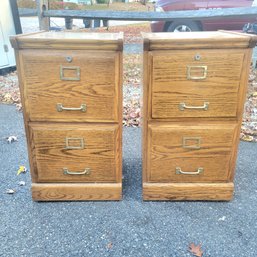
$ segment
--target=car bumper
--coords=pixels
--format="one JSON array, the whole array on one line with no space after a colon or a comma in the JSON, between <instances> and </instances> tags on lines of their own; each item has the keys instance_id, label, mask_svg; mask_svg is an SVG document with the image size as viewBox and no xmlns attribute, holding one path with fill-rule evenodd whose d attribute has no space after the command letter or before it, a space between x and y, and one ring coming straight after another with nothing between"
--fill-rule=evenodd
<instances>
[{"instance_id":1,"label":"car bumper","mask_svg":"<svg viewBox=\"0 0 257 257\"><path fill-rule=\"evenodd\" d=\"M154 32L162 32L164 31L164 27L165 23L164 21L154 21L152 22L151 23L151 31Z\"/></svg>"}]
</instances>

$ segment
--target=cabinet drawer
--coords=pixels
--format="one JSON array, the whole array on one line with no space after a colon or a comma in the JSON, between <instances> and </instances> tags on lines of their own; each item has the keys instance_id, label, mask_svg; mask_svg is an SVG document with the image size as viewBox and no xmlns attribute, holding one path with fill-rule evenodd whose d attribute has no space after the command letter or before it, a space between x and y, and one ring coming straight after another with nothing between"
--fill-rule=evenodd
<instances>
[{"instance_id":1,"label":"cabinet drawer","mask_svg":"<svg viewBox=\"0 0 257 257\"><path fill-rule=\"evenodd\" d=\"M153 51L150 55L152 58L152 76L151 80L152 90L152 118L156 118L163 119L177 117L235 117L237 114L237 107L242 68L242 64L244 59L245 54L244 50L187 50L185 51Z\"/></svg>"},{"instance_id":2,"label":"cabinet drawer","mask_svg":"<svg viewBox=\"0 0 257 257\"><path fill-rule=\"evenodd\" d=\"M84 125L69 125L63 124L43 125L33 124L30 128L33 139L33 149L34 163L36 163L38 182L116 182L117 180L120 159L119 144L120 132L117 125L100 125L96 126Z\"/></svg>"},{"instance_id":3,"label":"cabinet drawer","mask_svg":"<svg viewBox=\"0 0 257 257\"><path fill-rule=\"evenodd\" d=\"M87 121L104 121L108 122L117 121L118 115L117 102L119 97L119 53L111 51L49 50L21 50L20 55L23 64L21 68L22 72L24 86L25 108L29 115L30 121L78 121L82 122Z\"/></svg>"},{"instance_id":4,"label":"cabinet drawer","mask_svg":"<svg viewBox=\"0 0 257 257\"><path fill-rule=\"evenodd\" d=\"M150 125L148 129L149 130L148 147L148 161L147 166L149 182L227 182L230 169L230 163L235 132L236 128L236 124L215 124L206 125L204 124L195 125L189 124L183 124L179 125Z\"/></svg>"}]
</instances>

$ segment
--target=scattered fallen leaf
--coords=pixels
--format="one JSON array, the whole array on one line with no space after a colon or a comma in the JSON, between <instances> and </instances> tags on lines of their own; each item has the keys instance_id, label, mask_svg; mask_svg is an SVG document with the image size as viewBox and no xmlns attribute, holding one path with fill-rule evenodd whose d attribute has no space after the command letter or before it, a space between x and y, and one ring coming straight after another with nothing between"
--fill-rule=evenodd
<instances>
[{"instance_id":1,"label":"scattered fallen leaf","mask_svg":"<svg viewBox=\"0 0 257 257\"><path fill-rule=\"evenodd\" d=\"M193 243L192 242L189 246L189 252L191 252L194 256L198 257L202 257L203 256L203 252L201 248L201 243L200 245L196 245Z\"/></svg>"},{"instance_id":2,"label":"scattered fallen leaf","mask_svg":"<svg viewBox=\"0 0 257 257\"><path fill-rule=\"evenodd\" d=\"M244 141L251 142L254 140L253 136L247 135L244 135L240 138Z\"/></svg>"},{"instance_id":3,"label":"scattered fallen leaf","mask_svg":"<svg viewBox=\"0 0 257 257\"><path fill-rule=\"evenodd\" d=\"M108 242L107 248L110 249L114 246L113 245L111 241L109 244Z\"/></svg>"},{"instance_id":4,"label":"scattered fallen leaf","mask_svg":"<svg viewBox=\"0 0 257 257\"><path fill-rule=\"evenodd\" d=\"M6 194L13 194L17 191L14 189L7 189L6 192Z\"/></svg>"},{"instance_id":5,"label":"scattered fallen leaf","mask_svg":"<svg viewBox=\"0 0 257 257\"><path fill-rule=\"evenodd\" d=\"M22 173L26 173L27 170L25 166L19 166L19 168L17 172L17 175L20 175Z\"/></svg>"},{"instance_id":6,"label":"scattered fallen leaf","mask_svg":"<svg viewBox=\"0 0 257 257\"><path fill-rule=\"evenodd\" d=\"M19 186L25 186L26 182L25 184L25 181L20 181L19 184Z\"/></svg>"},{"instance_id":7,"label":"scattered fallen leaf","mask_svg":"<svg viewBox=\"0 0 257 257\"><path fill-rule=\"evenodd\" d=\"M257 69L252 68L250 71L248 87L247 94L244 111L243 118L243 122L241 128L241 130L240 139L244 141L251 142L257 142Z\"/></svg>"},{"instance_id":8,"label":"scattered fallen leaf","mask_svg":"<svg viewBox=\"0 0 257 257\"><path fill-rule=\"evenodd\" d=\"M220 218L219 217L218 221L225 221L226 217L227 216L224 216Z\"/></svg>"},{"instance_id":9,"label":"scattered fallen leaf","mask_svg":"<svg viewBox=\"0 0 257 257\"><path fill-rule=\"evenodd\" d=\"M8 143L12 143L13 142L18 141L17 137L15 136L10 136L6 138Z\"/></svg>"},{"instance_id":10,"label":"scattered fallen leaf","mask_svg":"<svg viewBox=\"0 0 257 257\"><path fill-rule=\"evenodd\" d=\"M22 105L23 104L19 103L14 104L16 105L16 109L17 111L21 111L22 109Z\"/></svg>"}]
</instances>

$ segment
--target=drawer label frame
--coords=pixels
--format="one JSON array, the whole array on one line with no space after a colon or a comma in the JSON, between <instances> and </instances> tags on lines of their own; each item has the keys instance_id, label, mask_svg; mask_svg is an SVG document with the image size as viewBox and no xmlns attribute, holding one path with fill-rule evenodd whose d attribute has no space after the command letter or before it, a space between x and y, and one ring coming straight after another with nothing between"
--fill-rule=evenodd
<instances>
[{"instance_id":1,"label":"drawer label frame","mask_svg":"<svg viewBox=\"0 0 257 257\"><path fill-rule=\"evenodd\" d=\"M201 149L201 144L202 138L200 137L183 137L182 142L182 147L188 149ZM188 141L195 141L195 144L188 144Z\"/></svg>"},{"instance_id":2,"label":"drawer label frame","mask_svg":"<svg viewBox=\"0 0 257 257\"><path fill-rule=\"evenodd\" d=\"M80 67L76 66L66 66L60 65L60 79L64 81L80 81ZM72 77L65 77L64 72L66 70L74 70L76 76Z\"/></svg>"},{"instance_id":3,"label":"drawer label frame","mask_svg":"<svg viewBox=\"0 0 257 257\"><path fill-rule=\"evenodd\" d=\"M187 79L190 80L203 80L207 78L208 66L204 65L187 65ZM202 76L192 76L191 73L193 69L197 69L202 70L203 73Z\"/></svg>"},{"instance_id":4,"label":"drawer label frame","mask_svg":"<svg viewBox=\"0 0 257 257\"><path fill-rule=\"evenodd\" d=\"M85 146L84 139L82 138L76 138L66 137L65 140L65 149L71 150L76 149L78 150L79 149L81 150L85 148ZM70 141L72 140L75 141L79 141L80 143L80 145L76 146L74 146L70 145Z\"/></svg>"}]
</instances>

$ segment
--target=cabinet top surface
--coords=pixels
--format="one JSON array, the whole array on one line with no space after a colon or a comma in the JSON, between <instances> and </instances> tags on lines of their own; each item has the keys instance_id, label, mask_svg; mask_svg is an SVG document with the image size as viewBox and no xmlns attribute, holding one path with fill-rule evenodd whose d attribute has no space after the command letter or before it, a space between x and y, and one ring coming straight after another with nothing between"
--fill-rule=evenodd
<instances>
[{"instance_id":1,"label":"cabinet top surface","mask_svg":"<svg viewBox=\"0 0 257 257\"><path fill-rule=\"evenodd\" d=\"M113 41L122 38L122 33L98 33L78 32L51 32L47 31L45 32L41 32L33 34L26 34L22 35L22 38L31 39L48 39L59 40L57 39L66 40L86 40L84 41L93 40L97 40L101 41L104 40L108 40Z\"/></svg>"},{"instance_id":2,"label":"cabinet top surface","mask_svg":"<svg viewBox=\"0 0 257 257\"><path fill-rule=\"evenodd\" d=\"M98 49L117 50L122 48L123 33L99 33L77 32L49 32L44 31L40 32L27 34L23 34L11 37L10 40L14 48L22 49L23 48L35 48L70 49Z\"/></svg>"},{"instance_id":3,"label":"cabinet top surface","mask_svg":"<svg viewBox=\"0 0 257 257\"><path fill-rule=\"evenodd\" d=\"M230 31L215 31L211 32L197 32L175 33L168 33L170 32L163 33L141 33L144 39L145 45L151 50L156 49L163 49L186 48L196 48L203 47L210 48L242 48L255 47L257 40L257 36L241 33Z\"/></svg>"}]
</instances>

